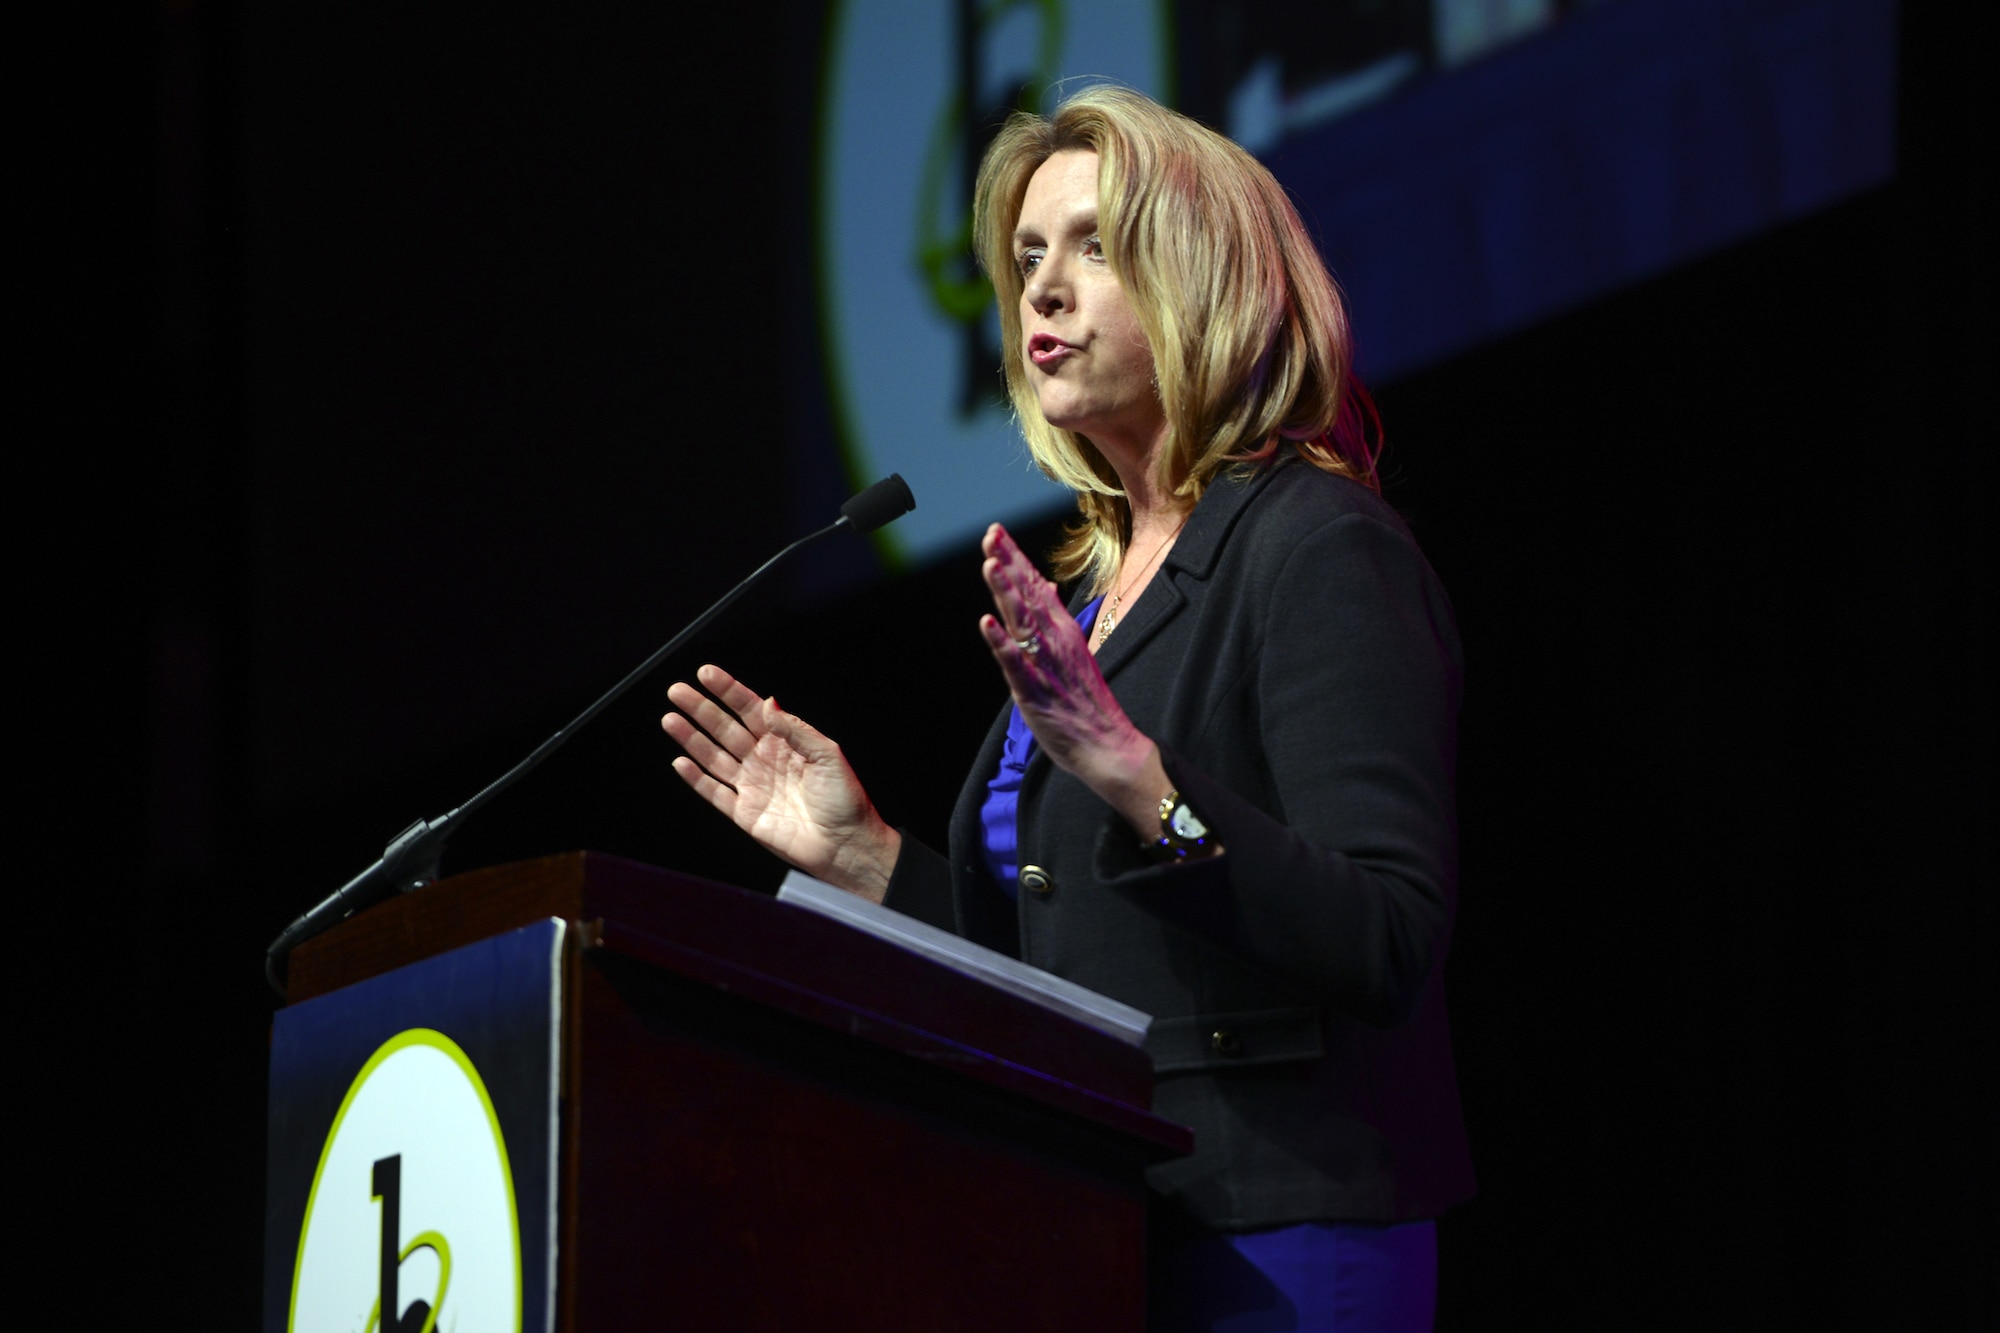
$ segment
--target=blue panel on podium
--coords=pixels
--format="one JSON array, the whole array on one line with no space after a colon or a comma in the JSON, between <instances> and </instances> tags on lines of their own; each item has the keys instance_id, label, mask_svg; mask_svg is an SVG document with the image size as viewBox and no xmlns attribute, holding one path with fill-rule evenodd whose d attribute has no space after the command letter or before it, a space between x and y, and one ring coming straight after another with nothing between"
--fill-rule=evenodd
<instances>
[{"instance_id":1,"label":"blue panel on podium","mask_svg":"<svg viewBox=\"0 0 2000 1333\"><path fill-rule=\"evenodd\" d=\"M380 975L280 1011L273 1027L269 1107L264 1319L266 1333L457 1330L549 1330L553 1328L562 921L547 920Z\"/></svg>"}]
</instances>

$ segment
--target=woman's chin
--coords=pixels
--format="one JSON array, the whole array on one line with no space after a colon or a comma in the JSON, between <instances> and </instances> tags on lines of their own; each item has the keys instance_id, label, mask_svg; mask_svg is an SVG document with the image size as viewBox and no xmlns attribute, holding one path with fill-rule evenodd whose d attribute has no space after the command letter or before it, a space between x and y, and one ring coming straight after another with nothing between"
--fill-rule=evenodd
<instances>
[{"instance_id":1,"label":"woman's chin","mask_svg":"<svg viewBox=\"0 0 2000 1333\"><path fill-rule=\"evenodd\" d=\"M1078 410L1076 404L1067 400L1066 396L1043 394L1038 397L1038 406L1045 421L1055 428L1083 434L1088 434L1086 427L1088 415Z\"/></svg>"},{"instance_id":2,"label":"woman's chin","mask_svg":"<svg viewBox=\"0 0 2000 1333\"><path fill-rule=\"evenodd\" d=\"M1110 425L1104 413L1085 410L1074 402L1051 402L1044 400L1041 404L1042 415L1049 425L1093 440Z\"/></svg>"}]
</instances>

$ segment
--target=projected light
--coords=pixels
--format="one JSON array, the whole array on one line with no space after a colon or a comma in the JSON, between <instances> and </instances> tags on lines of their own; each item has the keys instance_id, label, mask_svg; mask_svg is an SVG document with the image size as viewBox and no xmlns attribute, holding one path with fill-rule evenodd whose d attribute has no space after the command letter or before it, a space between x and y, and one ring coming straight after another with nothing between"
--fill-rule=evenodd
<instances>
[{"instance_id":1,"label":"projected light","mask_svg":"<svg viewBox=\"0 0 2000 1333\"><path fill-rule=\"evenodd\" d=\"M816 244L822 353L851 477L901 472L924 503L886 536L901 559L919 562L971 541L987 522L1035 519L1068 506L1068 496L1033 469L1004 400L999 371L1001 355L990 290L968 256L970 181L979 156L1004 113L1017 105L1048 110L1067 88L1106 78L1168 99L1169 6L1147 0L1115 0L1079 6L1052 0L998 0L984 4L908 4L890 0L849 0L834 17L829 40L818 152Z\"/></svg>"}]
</instances>

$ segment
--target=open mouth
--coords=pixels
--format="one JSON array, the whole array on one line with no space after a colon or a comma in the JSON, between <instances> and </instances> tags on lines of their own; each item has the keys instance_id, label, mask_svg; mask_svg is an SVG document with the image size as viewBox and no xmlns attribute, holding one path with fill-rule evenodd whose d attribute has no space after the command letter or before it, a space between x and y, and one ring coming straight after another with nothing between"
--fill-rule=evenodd
<instances>
[{"instance_id":1,"label":"open mouth","mask_svg":"<svg viewBox=\"0 0 2000 1333\"><path fill-rule=\"evenodd\" d=\"M1045 333L1038 333L1030 337L1027 347L1029 359L1038 366L1051 364L1073 349L1071 345L1053 335Z\"/></svg>"}]
</instances>

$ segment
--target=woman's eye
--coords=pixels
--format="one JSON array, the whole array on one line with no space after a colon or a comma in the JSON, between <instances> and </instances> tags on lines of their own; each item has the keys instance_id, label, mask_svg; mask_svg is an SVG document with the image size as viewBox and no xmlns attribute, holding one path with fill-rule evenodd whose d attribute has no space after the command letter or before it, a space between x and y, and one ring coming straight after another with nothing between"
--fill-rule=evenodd
<instances>
[{"instance_id":1,"label":"woman's eye","mask_svg":"<svg viewBox=\"0 0 2000 1333\"><path fill-rule=\"evenodd\" d=\"M1087 257L1098 260L1105 259L1101 236L1091 236L1084 243L1084 252Z\"/></svg>"},{"instance_id":2,"label":"woman's eye","mask_svg":"<svg viewBox=\"0 0 2000 1333\"><path fill-rule=\"evenodd\" d=\"M1038 247L1022 251L1017 257L1017 266L1021 275L1025 278L1031 274L1039 265L1045 252Z\"/></svg>"}]
</instances>

